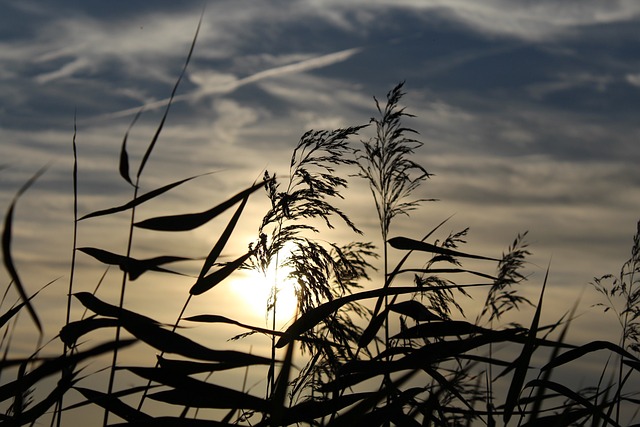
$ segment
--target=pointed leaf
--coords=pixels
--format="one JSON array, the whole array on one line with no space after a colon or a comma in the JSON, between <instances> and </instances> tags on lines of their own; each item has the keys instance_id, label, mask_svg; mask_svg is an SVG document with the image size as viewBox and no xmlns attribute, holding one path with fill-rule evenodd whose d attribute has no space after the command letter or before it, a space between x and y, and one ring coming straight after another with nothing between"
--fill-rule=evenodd
<instances>
[{"instance_id":1,"label":"pointed leaf","mask_svg":"<svg viewBox=\"0 0 640 427\"><path fill-rule=\"evenodd\" d=\"M109 265L115 265L119 266L121 270L127 272L131 281L135 280L147 271L152 271L176 274L181 274L176 272L159 267L161 265L181 261L194 260L191 258L173 256L163 256L140 260L113 253L105 250L91 247L82 247L76 249L91 256L102 263Z\"/></svg>"},{"instance_id":2,"label":"pointed leaf","mask_svg":"<svg viewBox=\"0 0 640 427\"><path fill-rule=\"evenodd\" d=\"M497 278L488 274L476 271L458 268L453 268L445 269L443 268L439 269L429 268L424 269L403 269L396 272L396 274L400 274L409 272L414 273L432 274L433 275L437 274L456 273L466 273L485 278L492 280L497 280Z\"/></svg>"},{"instance_id":3,"label":"pointed leaf","mask_svg":"<svg viewBox=\"0 0 640 427\"><path fill-rule=\"evenodd\" d=\"M389 312L385 311L371 319L368 325L362 334L358 342L358 347L361 348L368 346L375 337L382 326Z\"/></svg>"},{"instance_id":4,"label":"pointed leaf","mask_svg":"<svg viewBox=\"0 0 640 427\"><path fill-rule=\"evenodd\" d=\"M225 211L236 203L264 186L268 180L254 185L209 210L200 213L184 214L160 217L151 218L134 224L136 227L159 231L186 231L195 229L205 224Z\"/></svg>"},{"instance_id":5,"label":"pointed leaf","mask_svg":"<svg viewBox=\"0 0 640 427\"><path fill-rule=\"evenodd\" d=\"M184 320L189 321L207 323L221 323L232 324L244 328L269 335L281 336L284 334L280 331L276 331L259 327L248 325L223 316L217 315L198 315L184 318Z\"/></svg>"},{"instance_id":6,"label":"pointed leaf","mask_svg":"<svg viewBox=\"0 0 640 427\"><path fill-rule=\"evenodd\" d=\"M118 323L117 319L107 318L99 318L91 317L79 321L71 322L63 327L59 333L60 338L67 347L73 347L79 338L90 332L91 332L97 329L109 327L116 327Z\"/></svg>"},{"instance_id":7,"label":"pointed leaf","mask_svg":"<svg viewBox=\"0 0 640 427\"><path fill-rule=\"evenodd\" d=\"M241 203L218 240L216 244L212 249L207 257L199 275L199 279L203 278L213 265L221 253L229 239L248 201L249 195L248 193L245 198L243 198Z\"/></svg>"},{"instance_id":8,"label":"pointed leaf","mask_svg":"<svg viewBox=\"0 0 640 427\"><path fill-rule=\"evenodd\" d=\"M136 342L136 340L120 340L120 342L111 342L100 345L81 352L75 352L69 355L65 355L52 359L45 360L39 365L18 380L7 383L0 386L0 401L6 400L27 389L32 387L39 381L47 377L61 372L86 359L93 358L99 355L112 352L116 348L123 348Z\"/></svg>"},{"instance_id":9,"label":"pointed leaf","mask_svg":"<svg viewBox=\"0 0 640 427\"><path fill-rule=\"evenodd\" d=\"M410 300L401 302L389 305L388 310L404 315L413 319L417 321L438 321L442 319L433 313L421 303L415 300Z\"/></svg>"},{"instance_id":10,"label":"pointed leaf","mask_svg":"<svg viewBox=\"0 0 640 427\"><path fill-rule=\"evenodd\" d=\"M112 208L96 211L83 216L78 220L80 220L122 212L135 207L155 198L176 187L191 180L214 173L213 172L197 175L174 182L157 189L148 192L123 205Z\"/></svg>"},{"instance_id":11,"label":"pointed leaf","mask_svg":"<svg viewBox=\"0 0 640 427\"><path fill-rule=\"evenodd\" d=\"M218 270L202 278L197 280L190 290L190 295L199 295L209 290L221 282L240 267L252 254L254 252L250 251L249 252L235 260L227 264Z\"/></svg>"},{"instance_id":12,"label":"pointed leaf","mask_svg":"<svg viewBox=\"0 0 640 427\"><path fill-rule=\"evenodd\" d=\"M248 364L270 364L270 359L234 351L221 351L208 348L172 331L163 329L159 323L153 319L102 301L88 292L81 292L74 295L84 306L98 314L105 316L119 318L121 326L141 341L162 352L179 354L189 358L212 361L235 362L242 362Z\"/></svg>"},{"instance_id":13,"label":"pointed leaf","mask_svg":"<svg viewBox=\"0 0 640 427\"><path fill-rule=\"evenodd\" d=\"M134 185L130 177L129 170L129 162L126 147L128 136L132 128L137 121L143 111L142 107L137 113L125 133L122 144L121 149L120 155L119 170L121 177L125 179L129 184Z\"/></svg>"},{"instance_id":14,"label":"pointed leaf","mask_svg":"<svg viewBox=\"0 0 640 427\"><path fill-rule=\"evenodd\" d=\"M152 420L152 417L126 404L116 397L112 395L110 395L87 388L75 387L86 399L97 405L122 418L127 421Z\"/></svg>"},{"instance_id":15,"label":"pointed leaf","mask_svg":"<svg viewBox=\"0 0 640 427\"><path fill-rule=\"evenodd\" d=\"M46 171L47 167L43 167L26 182L19 190L15 196L6 215L2 237L3 262L10 276L15 287L37 328L41 335L43 332L42 325L32 305L15 267L11 254L12 229L14 212L17 201L38 178Z\"/></svg>"},{"instance_id":16,"label":"pointed leaf","mask_svg":"<svg viewBox=\"0 0 640 427\"><path fill-rule=\"evenodd\" d=\"M393 339L422 338L426 338L452 336L457 336L481 333L485 332L485 329L464 321L453 321L447 320L445 321L437 321L420 324L402 331L393 337Z\"/></svg>"},{"instance_id":17,"label":"pointed leaf","mask_svg":"<svg viewBox=\"0 0 640 427\"><path fill-rule=\"evenodd\" d=\"M18 304L10 309L0 317L0 327L4 326L7 322L17 314L17 313L27 304L23 302ZM33 300L39 293L50 285L57 281L57 279L48 283L39 290L29 297L28 300L29 301Z\"/></svg>"},{"instance_id":18,"label":"pointed leaf","mask_svg":"<svg viewBox=\"0 0 640 427\"><path fill-rule=\"evenodd\" d=\"M328 400L322 400L312 399L299 403L294 406L285 409L283 416L283 421L284 425L292 425L303 422L313 425L312 421L316 419L332 415L337 413L346 407L369 398L376 396L376 392L362 392L335 396Z\"/></svg>"},{"instance_id":19,"label":"pointed leaf","mask_svg":"<svg viewBox=\"0 0 640 427\"><path fill-rule=\"evenodd\" d=\"M563 395L586 408L590 410L590 415L597 415L607 420L611 425L619 427L619 424L615 422L612 418L595 405L589 400L565 386L555 382L546 380L535 379L527 383L526 387L543 387L557 392Z\"/></svg>"},{"instance_id":20,"label":"pointed leaf","mask_svg":"<svg viewBox=\"0 0 640 427\"><path fill-rule=\"evenodd\" d=\"M290 340L297 339L301 335L316 325L346 304L364 299L377 298L385 296L426 293L435 290L439 290L451 288L485 287L488 284L469 284L465 285L435 286L386 288L378 289L351 294L322 304L302 314L299 319L290 325L276 344L276 348L283 348Z\"/></svg>"},{"instance_id":21,"label":"pointed leaf","mask_svg":"<svg viewBox=\"0 0 640 427\"><path fill-rule=\"evenodd\" d=\"M500 261L499 259L464 253L441 247L425 242L403 237L395 237L388 240L388 242L393 248L403 250L412 250L442 254L451 256L485 260Z\"/></svg>"},{"instance_id":22,"label":"pointed leaf","mask_svg":"<svg viewBox=\"0 0 640 427\"><path fill-rule=\"evenodd\" d=\"M137 175L138 179L140 177L156 143L162 130L172 103L173 99L187 68L193 53L196 42L200 29L203 15L201 15L189 52L182 70L174 86L163 116L154 136L144 155L138 170Z\"/></svg>"},{"instance_id":23,"label":"pointed leaf","mask_svg":"<svg viewBox=\"0 0 640 427\"><path fill-rule=\"evenodd\" d=\"M267 411L269 403L265 400L249 394L214 384L205 382L164 369L152 368L129 367L128 370L141 377L173 388L173 390L151 394L150 398L176 405L209 408L236 408L255 409L261 411Z\"/></svg>"},{"instance_id":24,"label":"pointed leaf","mask_svg":"<svg viewBox=\"0 0 640 427\"><path fill-rule=\"evenodd\" d=\"M558 356L541 368L542 371L556 367L570 362L592 352L605 349L609 350L636 362L636 363L640 363L638 359L617 345L604 341L594 341L589 343L568 351Z\"/></svg>"}]
</instances>

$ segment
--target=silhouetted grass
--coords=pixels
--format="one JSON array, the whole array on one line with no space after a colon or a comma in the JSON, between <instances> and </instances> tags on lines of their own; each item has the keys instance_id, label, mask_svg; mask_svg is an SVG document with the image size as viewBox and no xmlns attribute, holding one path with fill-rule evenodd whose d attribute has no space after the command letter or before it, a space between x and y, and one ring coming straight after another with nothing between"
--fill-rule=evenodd
<instances>
[{"instance_id":1,"label":"silhouetted grass","mask_svg":"<svg viewBox=\"0 0 640 427\"><path fill-rule=\"evenodd\" d=\"M0 418L4 426L68 422L79 408L89 406L104 412L104 425L176 426L227 425L399 426L516 425L528 426L621 425L628 422L624 408L638 403L640 288L640 228L634 238L631 256L617 277L609 275L595 280L596 289L607 298L606 309L617 310L622 332L620 342L596 341L579 346L571 344L567 335L574 311L549 326L540 323L547 277L541 285L539 301L535 305L519 295L517 286L526 280L523 270L529 253L525 233L517 237L502 256L463 251L467 229L437 238L446 219L421 238L414 236L388 236L392 219L419 207L411 195L430 174L409 158L422 145L404 134L413 132L401 122L408 114L399 105L403 95L401 83L388 93L386 106L374 101L381 117L373 119L375 136L356 149L352 140L374 128L361 125L334 130L316 130L305 133L295 147L284 181L267 171L262 182L250 183L232 195L223 195L205 212L175 212L136 222L135 209L199 176L182 179L139 195L139 180L166 121L170 102L132 180L125 132L118 169L122 178L134 188L129 203L100 209L77 219L77 154L73 132L74 223L130 212L127 250L122 254L102 249L99 244L76 248L75 228L66 319L54 340L63 344L59 356L41 356L40 343L32 355L13 357L11 343L20 312L26 311L37 335L42 336L41 321L25 289L12 257L12 233L15 207L41 170L18 191L5 216L2 245L4 263L19 301L1 312L0 402L8 409ZM217 286L242 269L252 268L264 271L272 264L289 268L297 284L298 312L295 321L283 330L276 330L278 282L267 305L272 321L270 329L218 314L214 305L208 313L182 318L192 297L216 291ZM128 283L151 271L160 274L181 274L167 264L203 260L199 273L186 293L182 310L172 327L128 308L124 293ZM379 217L384 247L379 249L366 242L325 242L322 225L332 229L336 218L358 235L357 221L333 203L354 177L349 168L356 168L370 185ZM170 240L152 258L138 259L130 256L136 227L152 233L183 232L220 220L222 214L235 208L210 250L198 258L163 253L172 247ZM83 252L102 264L119 267L123 274L119 300L115 304L88 292L74 291L75 251ZM237 338L262 333L271 344L270 354L253 354L251 347L231 351L218 342L199 343L181 333L179 321L210 325L233 325L247 331ZM259 226L257 240L232 261L222 261L246 206L265 189L270 205ZM618 358L615 375L605 368L601 378L593 378L594 387L575 390L562 384L558 373L597 350ZM266 395L210 380L212 372L229 371L245 376L250 369L265 375ZM118 351L140 342L158 358L152 366L118 366ZM487 290L484 306L473 322L461 317L458 299L472 289ZM508 312L524 304L534 305L535 311L529 327L495 325ZM111 355L108 383L103 388L93 385L85 368L102 355ZM129 390L114 391L114 378L125 371L138 380ZM179 415L160 415L142 405L146 398L178 410ZM102 330L114 332L109 340L88 348L87 342ZM71 297L85 308L89 317L71 318ZM376 280L371 270L382 251L383 277ZM538 354L551 356L543 367L535 368L532 362ZM172 98L193 53L197 32L183 70L172 92ZM387 251L396 250L401 260L391 266ZM511 358L498 358L495 347L507 348ZM462 263L469 258L484 268L466 269ZM141 399L137 408L126 402L131 396ZM110 413L125 421L109 424ZM74 392L74 404L62 398ZM120 331L125 330L132 338L122 339Z\"/></svg>"}]
</instances>

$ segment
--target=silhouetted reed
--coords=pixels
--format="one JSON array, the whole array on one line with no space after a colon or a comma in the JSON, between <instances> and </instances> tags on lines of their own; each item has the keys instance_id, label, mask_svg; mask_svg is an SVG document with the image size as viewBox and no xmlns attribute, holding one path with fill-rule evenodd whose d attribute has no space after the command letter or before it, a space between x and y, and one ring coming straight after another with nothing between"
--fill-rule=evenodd
<instances>
[{"instance_id":1,"label":"silhouetted reed","mask_svg":"<svg viewBox=\"0 0 640 427\"><path fill-rule=\"evenodd\" d=\"M405 135L414 132L400 120L410 116L400 105L403 83L388 92L386 105L375 102L380 117L372 120L373 126L356 126L333 130L315 130L305 133L295 147L284 179L272 172L200 212L170 213L137 222L135 209L199 177L189 177L140 194L139 180L166 121L170 102L132 180L130 176L126 131L117 168L134 193L129 203L96 210L77 219L77 153L73 134L74 178L74 223L104 218L122 212L130 213L127 248L123 255L97 246L76 247L75 229L66 314L59 335L27 356L13 354L12 340L20 313L27 312L35 335L42 337L41 320L31 301L40 296L27 294L12 254L15 205L43 171L38 172L17 192L5 216L2 242L3 260L10 279L2 303L13 289L19 302L1 310L2 346L0 397L6 412L0 416L3 425L66 424L77 409L89 405L104 412L104 425L164 426L237 425L266 426L297 425L324 426L382 425L415 426L491 425L515 423L522 426L623 425L631 421L624 409L638 404L637 388L640 312L640 231L635 235L631 256L617 277L610 275L595 279L595 288L606 298L605 309L616 312L621 324L620 342L595 341L579 346L568 343L567 333L576 307L555 323L544 325L541 320L547 276L542 284L538 302L534 305L517 292L527 278L523 271L529 251L523 232L500 257L463 251L469 229L442 235L446 219L422 236L390 236L392 220L417 208L422 199L412 199L420 184L432 175L411 159L421 143ZM279 282L273 283L272 297L265 304L272 322L267 328L211 312L182 318L192 297L217 292L217 286L243 269L266 271L272 266L288 269L297 287L297 316L284 330L277 330ZM128 283L148 274L179 275L173 264L204 259L175 324L169 326L129 308L125 296ZM367 242L330 242L320 237L337 222L359 235L357 220L337 206L341 191L358 175L368 181L378 214L383 245L380 249ZM170 239L149 258L140 259L130 256L136 227L154 233L189 231L220 219L226 211L233 211L210 250L199 258L164 253L173 246ZM78 251L107 266L117 266L123 273L118 302L109 302L90 292L74 290L75 255ZM252 347L232 351L219 342L199 343L183 334L177 322L240 327L239 343L247 335L262 334L270 344L270 354L253 354ZM602 376L578 391L563 385L559 369L571 371L573 363L598 350L619 358L614 376L605 366ZM259 225L257 240L232 260L223 260L247 204L264 192L270 204ZM260 396L248 389L210 380L213 372L230 371L245 379L249 370L263 374L267 394ZM118 353L137 343L143 343L158 362L149 366L118 366ZM92 386L85 368L103 355L112 356L105 387ZM498 324L505 316L525 303L536 309L528 327ZM470 296L471 290L487 292L483 306L472 322L462 309L459 298ZM141 404L146 398L179 411L179 415L159 415ZM114 377L126 373L137 380L129 389L114 390ZM91 347L87 341L101 330L113 331L112 338ZM89 316L71 318L71 300L82 305ZM173 97L193 53L196 37L172 93ZM55 342L63 349L54 356L41 356ZM374 135L356 149L353 140L373 131ZM545 366L534 368L534 359L549 356ZM382 277L373 272L381 251ZM508 359L494 351L497 346L508 349ZM395 251L400 260L391 265L389 251ZM131 397L140 398L138 408L126 403ZM468 258L477 263L473 270L463 266ZM110 413L124 420L110 424ZM62 398L73 392L76 400Z\"/></svg>"}]
</instances>

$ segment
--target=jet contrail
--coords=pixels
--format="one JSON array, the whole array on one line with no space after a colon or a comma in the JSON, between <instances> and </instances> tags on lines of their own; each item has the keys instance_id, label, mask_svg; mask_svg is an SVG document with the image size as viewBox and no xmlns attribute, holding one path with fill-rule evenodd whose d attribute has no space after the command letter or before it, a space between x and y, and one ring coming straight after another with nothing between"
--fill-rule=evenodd
<instances>
[{"instance_id":1,"label":"jet contrail","mask_svg":"<svg viewBox=\"0 0 640 427\"><path fill-rule=\"evenodd\" d=\"M297 62L264 70L237 80L211 87L205 87L190 93L176 96L173 99L173 103L177 102L209 95L213 95L231 92L242 86L256 82L267 78L289 74L297 73L320 68L344 61L363 50L363 48L357 47L315 57ZM136 114L142 107L145 110L154 110L166 106L169 102L170 98L147 103L137 107L114 112L96 116L85 121L86 122L102 121L103 120L124 117Z\"/></svg>"}]
</instances>

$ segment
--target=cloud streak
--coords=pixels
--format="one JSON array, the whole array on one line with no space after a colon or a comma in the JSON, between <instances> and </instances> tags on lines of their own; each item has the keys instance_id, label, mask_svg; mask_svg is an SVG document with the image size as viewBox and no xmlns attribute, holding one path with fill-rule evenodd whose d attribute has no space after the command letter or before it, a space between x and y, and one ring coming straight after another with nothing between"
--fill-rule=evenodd
<instances>
[{"instance_id":1,"label":"cloud streak","mask_svg":"<svg viewBox=\"0 0 640 427\"><path fill-rule=\"evenodd\" d=\"M212 84L205 84L198 89L189 93L175 96L172 101L177 102L192 100L197 100L207 96L212 96L230 93L243 86L251 84L265 79L284 76L313 70L330 66L347 60L362 51L362 48L356 47L318 56L292 63L267 69L239 79L230 76L225 81ZM170 98L147 103L139 107L131 108L87 119L87 122L101 121L130 116L135 114L142 108L147 111L154 110L165 106L169 103ZM194 82L199 83L207 82L201 79Z\"/></svg>"}]
</instances>

